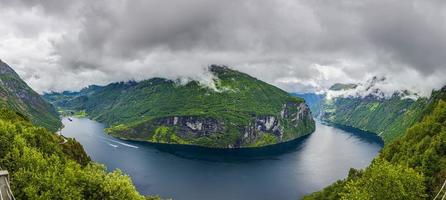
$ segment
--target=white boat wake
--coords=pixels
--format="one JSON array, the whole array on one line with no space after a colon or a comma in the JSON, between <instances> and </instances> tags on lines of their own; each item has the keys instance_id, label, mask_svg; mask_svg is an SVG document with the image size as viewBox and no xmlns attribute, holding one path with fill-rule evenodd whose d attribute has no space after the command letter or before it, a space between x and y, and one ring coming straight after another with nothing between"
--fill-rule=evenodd
<instances>
[{"instance_id":1,"label":"white boat wake","mask_svg":"<svg viewBox=\"0 0 446 200\"><path fill-rule=\"evenodd\" d=\"M132 145L128 144L118 141L114 140L104 137L99 137L106 140L112 142L123 145L124 146L130 147L133 148L139 148L139 147Z\"/></svg>"},{"instance_id":2,"label":"white boat wake","mask_svg":"<svg viewBox=\"0 0 446 200\"><path fill-rule=\"evenodd\" d=\"M117 148L118 146L119 145L115 145L107 142L110 146Z\"/></svg>"}]
</instances>

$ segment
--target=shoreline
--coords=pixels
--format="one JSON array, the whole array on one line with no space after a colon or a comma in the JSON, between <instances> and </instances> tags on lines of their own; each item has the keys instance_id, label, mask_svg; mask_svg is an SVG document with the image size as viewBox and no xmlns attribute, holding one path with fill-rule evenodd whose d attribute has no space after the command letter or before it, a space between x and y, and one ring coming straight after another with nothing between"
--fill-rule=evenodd
<instances>
[{"instance_id":1,"label":"shoreline","mask_svg":"<svg viewBox=\"0 0 446 200\"><path fill-rule=\"evenodd\" d=\"M241 147L235 148L213 147L209 147L191 144L181 144L159 143L152 142L144 140L132 139L111 135L106 133L104 128L104 134L123 141L127 142L136 143L144 145L152 146L160 150L173 153L179 153L179 151L184 151L184 153L201 153L218 155L219 154L232 154L236 155L257 156L265 156L279 154L292 150L298 147L298 145L304 141L316 131L315 129L308 133L294 139L274 144L264 146L256 147ZM85 119L94 120L87 117L64 116L64 118L71 117L75 119Z\"/></svg>"}]
</instances>

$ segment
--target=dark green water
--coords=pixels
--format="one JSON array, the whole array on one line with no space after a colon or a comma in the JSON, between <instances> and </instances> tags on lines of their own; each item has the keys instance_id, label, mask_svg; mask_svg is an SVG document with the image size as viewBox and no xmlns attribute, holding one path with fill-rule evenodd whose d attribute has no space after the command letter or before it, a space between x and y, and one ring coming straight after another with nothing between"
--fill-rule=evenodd
<instances>
[{"instance_id":1,"label":"dark green water","mask_svg":"<svg viewBox=\"0 0 446 200\"><path fill-rule=\"evenodd\" d=\"M366 167L382 147L383 143L377 136L354 130L341 129L317 123L316 131L311 135L279 148L268 149L261 153L232 151L228 152L213 151L206 149L193 149L181 147L170 147L154 145L141 142L131 142L121 140L105 135L102 124L88 119L80 119L74 118L71 122L63 118L65 127L62 131L63 135L76 138L84 147L93 160L104 164L110 169L119 168L131 176L138 190L143 194L155 194L180 200L272 200L281 199L285 200L298 199L304 195L320 189L346 176L350 168L361 168Z\"/></svg>"}]
</instances>

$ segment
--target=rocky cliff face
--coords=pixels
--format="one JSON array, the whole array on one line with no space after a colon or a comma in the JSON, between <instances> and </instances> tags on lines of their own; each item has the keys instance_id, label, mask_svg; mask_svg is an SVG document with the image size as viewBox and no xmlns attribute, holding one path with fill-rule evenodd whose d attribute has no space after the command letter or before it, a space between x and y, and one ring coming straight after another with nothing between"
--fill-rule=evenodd
<instances>
[{"instance_id":1,"label":"rocky cliff face","mask_svg":"<svg viewBox=\"0 0 446 200\"><path fill-rule=\"evenodd\" d=\"M295 139L302 136L310 133L314 131L314 121L311 115L311 112L308 107L305 103L297 103L289 102L284 104L282 109L279 115L273 116L259 116L254 119L252 123L245 127L243 135L243 144L252 144L262 139L266 135L271 135L275 137L278 142L283 142Z\"/></svg>"},{"instance_id":2,"label":"rocky cliff face","mask_svg":"<svg viewBox=\"0 0 446 200\"><path fill-rule=\"evenodd\" d=\"M227 137L223 135L231 135L237 139L230 143L226 143L225 146L217 145L212 145L213 147L228 148L255 147L270 145L295 139L313 132L315 127L311 112L307 105L304 103L289 102L284 104L281 111L275 115L257 116L253 116L251 121L245 125L237 125L211 118L195 116L173 116L156 119L133 128L124 128L118 131L108 131L115 136L128 139L135 139L159 143L189 144L194 145L203 146L201 138Z\"/></svg>"},{"instance_id":3,"label":"rocky cliff face","mask_svg":"<svg viewBox=\"0 0 446 200\"><path fill-rule=\"evenodd\" d=\"M172 116L174 117L169 117L156 120L155 124L158 126L165 126L176 127L176 131L179 135L184 137L189 134L194 137L198 137L207 136L211 134L219 132L223 132L225 128L225 124L211 118L203 118L191 116Z\"/></svg>"}]
</instances>

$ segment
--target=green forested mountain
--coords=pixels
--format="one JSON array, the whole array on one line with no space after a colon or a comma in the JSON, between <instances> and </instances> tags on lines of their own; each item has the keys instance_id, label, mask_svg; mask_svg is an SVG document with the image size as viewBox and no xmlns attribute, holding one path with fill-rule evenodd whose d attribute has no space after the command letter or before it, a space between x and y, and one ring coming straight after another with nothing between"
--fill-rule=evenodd
<instances>
[{"instance_id":1,"label":"green forested mountain","mask_svg":"<svg viewBox=\"0 0 446 200\"><path fill-rule=\"evenodd\" d=\"M39 94L34 91L20 78L16 72L5 63L0 60L0 107L7 107L24 115L28 118L35 124L46 128L52 131L58 130L62 125L60 121L59 115L51 104L45 101Z\"/></svg>"},{"instance_id":2,"label":"green forested mountain","mask_svg":"<svg viewBox=\"0 0 446 200\"><path fill-rule=\"evenodd\" d=\"M422 120L417 122L403 133L402 136L385 145L378 157L373 162L369 167L364 170L350 170L348 178L341 180L319 192L314 193L305 197L306 200L317 199L391 199L433 199L440 189L442 185L446 180L446 86L442 90L434 92L426 105L421 112Z\"/></svg>"},{"instance_id":3,"label":"green forested mountain","mask_svg":"<svg viewBox=\"0 0 446 200\"><path fill-rule=\"evenodd\" d=\"M423 110L427 104L428 100L427 98L420 98L416 100L404 98L398 94L394 94L391 98L381 98L371 95L364 97L339 97L325 100L322 106L321 119L332 123L344 125L375 133L382 137L385 142L388 142L393 140L399 136L408 128L421 119Z\"/></svg>"},{"instance_id":4,"label":"green forested mountain","mask_svg":"<svg viewBox=\"0 0 446 200\"><path fill-rule=\"evenodd\" d=\"M215 88L204 86L195 81L184 84L180 84L174 81L158 78L138 82L114 83L103 87L97 86L91 86L77 93L58 93L46 94L45 98L64 110L83 111L91 118L107 124L109 133L117 137L161 143L188 144L211 147L231 148L263 146L291 140L310 133L314 130L314 123L309 109L302 99L294 97L279 89L247 75L230 69L226 67L213 65L209 69L215 78Z\"/></svg>"},{"instance_id":5,"label":"green forested mountain","mask_svg":"<svg viewBox=\"0 0 446 200\"><path fill-rule=\"evenodd\" d=\"M104 166L91 162L89 157L85 153L81 145L73 139L69 139L65 140L61 137L43 128L34 126L22 115L5 108L0 108L0 170L8 170L10 174L10 184L14 195L16 199L27 200L65 199L69 200L82 199L156 199L158 198L145 197L141 196L135 189L129 177L118 170L107 174Z\"/></svg>"},{"instance_id":6,"label":"green forested mountain","mask_svg":"<svg viewBox=\"0 0 446 200\"><path fill-rule=\"evenodd\" d=\"M330 94L292 94L306 99L315 117L323 121L356 128L366 131L374 133L382 137L385 142L389 142L400 136L404 131L422 118L424 109L431 99L421 97L415 100L407 97L407 92L395 92L391 97L384 97L379 94L379 90L374 91L366 91L371 93L365 96L355 94L349 95L330 96ZM328 93L333 92L350 93L359 86L355 84L342 84L338 83L333 85L330 89ZM371 86L369 90L373 90Z\"/></svg>"}]
</instances>

